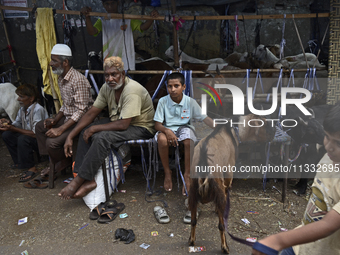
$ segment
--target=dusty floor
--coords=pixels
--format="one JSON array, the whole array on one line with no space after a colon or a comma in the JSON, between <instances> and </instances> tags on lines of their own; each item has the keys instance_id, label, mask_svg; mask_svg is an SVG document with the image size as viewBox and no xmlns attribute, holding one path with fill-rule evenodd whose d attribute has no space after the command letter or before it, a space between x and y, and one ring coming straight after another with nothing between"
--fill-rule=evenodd
<instances>
[{"instance_id":1,"label":"dusty floor","mask_svg":"<svg viewBox=\"0 0 340 255\"><path fill-rule=\"evenodd\" d=\"M153 196L146 199L164 199L170 206L166 209L171 219L171 223L163 225L158 224L153 214L154 206L163 204L159 202L146 203L145 196L146 183L137 160L126 173L126 183L118 185L119 190L126 190L126 193L118 192L113 194L112 198L125 204L126 208L123 212L127 213L129 217L122 219L118 217L112 222L108 224L99 224L95 221L89 220L89 210L82 200L65 201L58 199L57 193L66 185L63 180L71 176L70 172L63 176L59 172L54 189L33 190L25 189L15 176L19 174L20 170L10 170L11 158L2 140L0 140L0 182L1 202L0 254L19 254L27 249L29 255L50 254L134 254L188 254L188 240L190 233L190 225L183 224L183 217L186 210L184 203L185 199L177 189L169 193L162 192L159 197ZM307 201L305 197L299 197L294 194L291 187L288 188L287 204L280 203L281 195L271 187L275 185L281 191L281 183L268 182L266 192L262 193L262 184L260 179L234 179L231 197L231 210L229 222L229 229L231 233L241 238L252 237L262 238L266 235L279 232L281 227L291 229L299 225ZM199 217L196 233L196 246L206 246L205 254L221 254L217 215L214 212L213 206L208 204L200 207L202 211ZM136 239L131 245L115 241L114 232L118 228L132 229L135 233ZM250 248L227 238L231 254L250 254ZM157 176L156 186L161 187L163 178L161 171ZM18 226L18 220L28 216L28 223ZM143 243L150 244L149 248L145 250L139 247ZM247 226L240 220L246 217L251 223ZM41 170L48 162L43 162L38 165ZM158 231L158 236L151 236L151 231ZM255 211L259 214L248 214L247 211ZM172 232L174 237L169 237Z\"/></svg>"}]
</instances>

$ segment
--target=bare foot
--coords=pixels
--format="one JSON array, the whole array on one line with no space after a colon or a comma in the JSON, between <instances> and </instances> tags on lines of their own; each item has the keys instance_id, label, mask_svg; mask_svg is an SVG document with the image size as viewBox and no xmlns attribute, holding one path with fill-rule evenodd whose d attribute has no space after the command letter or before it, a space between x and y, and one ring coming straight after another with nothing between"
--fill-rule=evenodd
<instances>
[{"instance_id":1,"label":"bare foot","mask_svg":"<svg viewBox=\"0 0 340 255\"><path fill-rule=\"evenodd\" d=\"M85 180L78 176L76 176L66 187L62 189L58 195L61 199L68 200L72 197L73 197L76 192L84 182Z\"/></svg>"},{"instance_id":2,"label":"bare foot","mask_svg":"<svg viewBox=\"0 0 340 255\"><path fill-rule=\"evenodd\" d=\"M171 191L172 189L172 176L171 172L172 173L170 169L168 172L165 172L164 183L164 189L167 191Z\"/></svg>"},{"instance_id":3,"label":"bare foot","mask_svg":"<svg viewBox=\"0 0 340 255\"><path fill-rule=\"evenodd\" d=\"M190 174L186 175L188 174L184 174L184 178L186 186L187 192L187 194L186 194L184 185L183 184L182 193L184 196L188 194L189 194L190 186L191 179L190 178Z\"/></svg>"},{"instance_id":4,"label":"bare foot","mask_svg":"<svg viewBox=\"0 0 340 255\"><path fill-rule=\"evenodd\" d=\"M85 180L83 184L79 187L75 194L71 198L77 199L81 198L85 196L97 187L95 180L90 181L86 180Z\"/></svg>"}]
</instances>

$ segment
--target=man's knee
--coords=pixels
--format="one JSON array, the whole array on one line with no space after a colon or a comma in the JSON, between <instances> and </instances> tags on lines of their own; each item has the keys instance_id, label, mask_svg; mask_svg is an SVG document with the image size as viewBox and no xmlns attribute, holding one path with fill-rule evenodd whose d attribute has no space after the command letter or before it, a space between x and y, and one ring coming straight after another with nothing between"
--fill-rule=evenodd
<instances>
[{"instance_id":1,"label":"man's knee","mask_svg":"<svg viewBox=\"0 0 340 255\"><path fill-rule=\"evenodd\" d=\"M58 149L63 148L65 141L66 140L61 141L60 139L56 139L59 137L55 138L47 138L46 143L46 148L54 150L54 149Z\"/></svg>"},{"instance_id":2,"label":"man's knee","mask_svg":"<svg viewBox=\"0 0 340 255\"><path fill-rule=\"evenodd\" d=\"M46 130L44 127L44 120L39 122L38 122L35 127L36 134L41 133L45 134Z\"/></svg>"},{"instance_id":3,"label":"man's knee","mask_svg":"<svg viewBox=\"0 0 340 255\"><path fill-rule=\"evenodd\" d=\"M11 140L12 138L13 140L13 135L11 131L6 131L2 133L2 139L6 142Z\"/></svg>"},{"instance_id":4,"label":"man's knee","mask_svg":"<svg viewBox=\"0 0 340 255\"><path fill-rule=\"evenodd\" d=\"M157 138L157 142L159 145L160 146L166 146L168 145L166 135L162 133L159 133Z\"/></svg>"},{"instance_id":5,"label":"man's knee","mask_svg":"<svg viewBox=\"0 0 340 255\"><path fill-rule=\"evenodd\" d=\"M194 145L194 144L193 140L189 139L184 139L186 140L183 140L184 147L187 148L191 148L189 147Z\"/></svg>"},{"instance_id":6,"label":"man's knee","mask_svg":"<svg viewBox=\"0 0 340 255\"><path fill-rule=\"evenodd\" d=\"M25 135L20 135L18 138L18 145L27 146L31 144L31 140L30 137L29 137Z\"/></svg>"}]
</instances>

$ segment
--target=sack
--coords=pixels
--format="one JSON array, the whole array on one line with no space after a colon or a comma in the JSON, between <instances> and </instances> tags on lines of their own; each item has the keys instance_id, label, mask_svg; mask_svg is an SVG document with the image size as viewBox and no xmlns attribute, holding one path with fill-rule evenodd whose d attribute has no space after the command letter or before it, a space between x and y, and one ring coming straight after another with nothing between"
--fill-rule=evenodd
<instances>
[{"instance_id":1,"label":"sack","mask_svg":"<svg viewBox=\"0 0 340 255\"><path fill-rule=\"evenodd\" d=\"M106 201L104 183L102 167L100 167L95 177L95 181L98 186L88 194L83 197L85 204L89 207L91 211L99 204ZM112 162L110 162L110 155L105 160L107 175L109 195L110 197L114 191L114 189L118 184L120 182L121 178L118 161L114 153L110 152L114 163L114 167L112 167ZM130 163L130 160L124 160L128 154L131 159L131 154L128 146L128 152L125 146L125 156L124 158L121 156L123 163L123 172L125 173ZM118 153L120 156L121 154L119 151ZM109 167L111 164L111 168Z\"/></svg>"}]
</instances>

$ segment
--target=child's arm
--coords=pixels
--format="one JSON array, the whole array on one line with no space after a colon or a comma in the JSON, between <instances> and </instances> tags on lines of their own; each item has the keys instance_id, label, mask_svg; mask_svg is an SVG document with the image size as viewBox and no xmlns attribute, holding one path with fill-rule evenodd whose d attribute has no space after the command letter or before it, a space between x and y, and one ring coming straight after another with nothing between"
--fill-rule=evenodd
<instances>
[{"instance_id":1,"label":"child's arm","mask_svg":"<svg viewBox=\"0 0 340 255\"><path fill-rule=\"evenodd\" d=\"M209 117L206 117L203 121L205 124L211 128L214 128L214 124L213 120Z\"/></svg>"},{"instance_id":2,"label":"child's arm","mask_svg":"<svg viewBox=\"0 0 340 255\"><path fill-rule=\"evenodd\" d=\"M177 139L178 139L172 130L165 127L164 127L162 123L155 121L155 128L156 130L161 132L165 134L168 142L168 145L173 145L174 147L178 146L178 142Z\"/></svg>"},{"instance_id":3,"label":"child's arm","mask_svg":"<svg viewBox=\"0 0 340 255\"><path fill-rule=\"evenodd\" d=\"M322 220L308 224L299 228L294 229L289 231L276 234L268 237L258 242L278 251L295 245L307 243L315 241L326 237L330 235L339 229L340 229L340 215L336 210L331 210L326 214ZM253 249L252 251L252 255L258 255L265 254Z\"/></svg>"}]
</instances>

